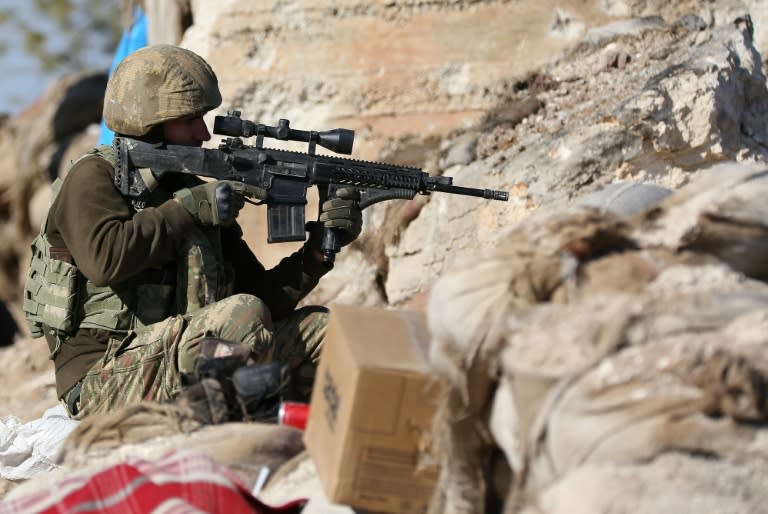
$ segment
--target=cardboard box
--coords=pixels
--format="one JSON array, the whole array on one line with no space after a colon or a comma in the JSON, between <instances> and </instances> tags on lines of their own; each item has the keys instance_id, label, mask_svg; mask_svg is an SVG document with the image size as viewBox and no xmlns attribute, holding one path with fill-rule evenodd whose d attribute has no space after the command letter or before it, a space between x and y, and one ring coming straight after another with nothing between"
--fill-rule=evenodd
<instances>
[{"instance_id":1,"label":"cardboard box","mask_svg":"<svg viewBox=\"0 0 768 514\"><path fill-rule=\"evenodd\" d=\"M431 424L439 389L437 382L427 372L427 355L429 338L424 317L422 313L340 305L332 305L326 337L317 373L305 437L305 442L329 500L356 508L378 512L416 513L425 511L437 477L437 468L419 466L420 450L428 448L431 441Z\"/></svg>"}]
</instances>

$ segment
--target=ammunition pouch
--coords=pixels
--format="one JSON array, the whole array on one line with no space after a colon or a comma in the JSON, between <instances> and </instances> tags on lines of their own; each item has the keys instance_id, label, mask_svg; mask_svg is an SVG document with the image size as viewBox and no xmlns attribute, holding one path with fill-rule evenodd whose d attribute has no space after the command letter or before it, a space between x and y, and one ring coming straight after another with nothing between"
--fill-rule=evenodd
<instances>
[{"instance_id":1,"label":"ammunition pouch","mask_svg":"<svg viewBox=\"0 0 768 514\"><path fill-rule=\"evenodd\" d=\"M77 326L76 316L78 297L82 277L66 249L52 248L42 232L32 243L32 256L26 279L22 306L28 326L33 337L43 336L43 324L56 331L57 338L65 337L71 334Z\"/></svg>"}]
</instances>

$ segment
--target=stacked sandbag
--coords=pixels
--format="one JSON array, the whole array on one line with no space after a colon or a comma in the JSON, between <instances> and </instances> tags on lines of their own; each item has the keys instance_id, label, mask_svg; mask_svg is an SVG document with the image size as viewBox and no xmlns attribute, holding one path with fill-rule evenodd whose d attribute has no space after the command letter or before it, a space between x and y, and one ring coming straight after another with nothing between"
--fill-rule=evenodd
<instances>
[{"instance_id":1,"label":"stacked sandbag","mask_svg":"<svg viewBox=\"0 0 768 514\"><path fill-rule=\"evenodd\" d=\"M681 512L696 497L696 512L758 512L768 499L763 477L768 473L768 332L768 285L761 280L766 274L764 247L768 238L768 206L759 198L768 192L768 172L736 164L713 167L698 180L629 218L587 203L571 209L540 211L508 233L494 252L437 281L427 309L433 338L432 367L449 384L434 425L442 471L430 512L453 513L485 512L486 493L500 494L505 512L557 513L588 512L644 513Z\"/></svg>"},{"instance_id":2,"label":"stacked sandbag","mask_svg":"<svg viewBox=\"0 0 768 514\"><path fill-rule=\"evenodd\" d=\"M284 464L304 451L302 432L288 426L259 423L227 423L215 425L203 425L193 411L183 404L163 404L144 402L125 407L109 413L93 415L81 421L60 444L58 453L52 464L56 468L48 473L38 473L28 481L11 484L9 488L16 486L2 500L18 499L42 491L76 471L84 475L100 473L105 467L121 464L137 458L156 463L174 451L193 451L206 455L218 464L228 468L251 488L265 468L271 476ZM4 512L0 502L0 511Z\"/></svg>"}]
</instances>

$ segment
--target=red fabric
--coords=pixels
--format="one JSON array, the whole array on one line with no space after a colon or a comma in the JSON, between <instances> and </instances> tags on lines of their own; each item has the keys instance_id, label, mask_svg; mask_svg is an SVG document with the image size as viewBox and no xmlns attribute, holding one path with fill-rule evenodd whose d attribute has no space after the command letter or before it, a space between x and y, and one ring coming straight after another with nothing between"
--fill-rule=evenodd
<instances>
[{"instance_id":1,"label":"red fabric","mask_svg":"<svg viewBox=\"0 0 768 514\"><path fill-rule=\"evenodd\" d=\"M231 470L217 464L204 454L188 451L176 451L160 461L153 462L137 459L124 462L108 467L92 474L77 473L46 488L16 499L0 503L0 513L16 514L29 513L53 514L74 512L85 514L98 512L111 514L126 513L182 514L195 513L248 514L292 514L300 512L305 502L301 499L279 507L267 506L255 498Z\"/></svg>"}]
</instances>

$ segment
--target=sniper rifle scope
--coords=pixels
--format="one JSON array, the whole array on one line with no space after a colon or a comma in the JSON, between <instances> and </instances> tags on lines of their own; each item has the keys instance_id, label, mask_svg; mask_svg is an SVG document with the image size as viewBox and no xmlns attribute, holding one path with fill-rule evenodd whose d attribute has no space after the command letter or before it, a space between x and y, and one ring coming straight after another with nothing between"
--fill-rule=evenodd
<instances>
[{"instance_id":1,"label":"sniper rifle scope","mask_svg":"<svg viewBox=\"0 0 768 514\"><path fill-rule=\"evenodd\" d=\"M309 153L314 154L315 145L317 144L335 153L342 154L351 154L354 140L354 130L339 128L322 132L298 130L290 128L288 119L280 119L276 127L255 123L248 120L242 120L240 111L229 111L226 116L216 116L214 123L214 134L236 137L248 137L257 136L257 148L262 148L263 137L268 137L280 140L309 142Z\"/></svg>"}]
</instances>

